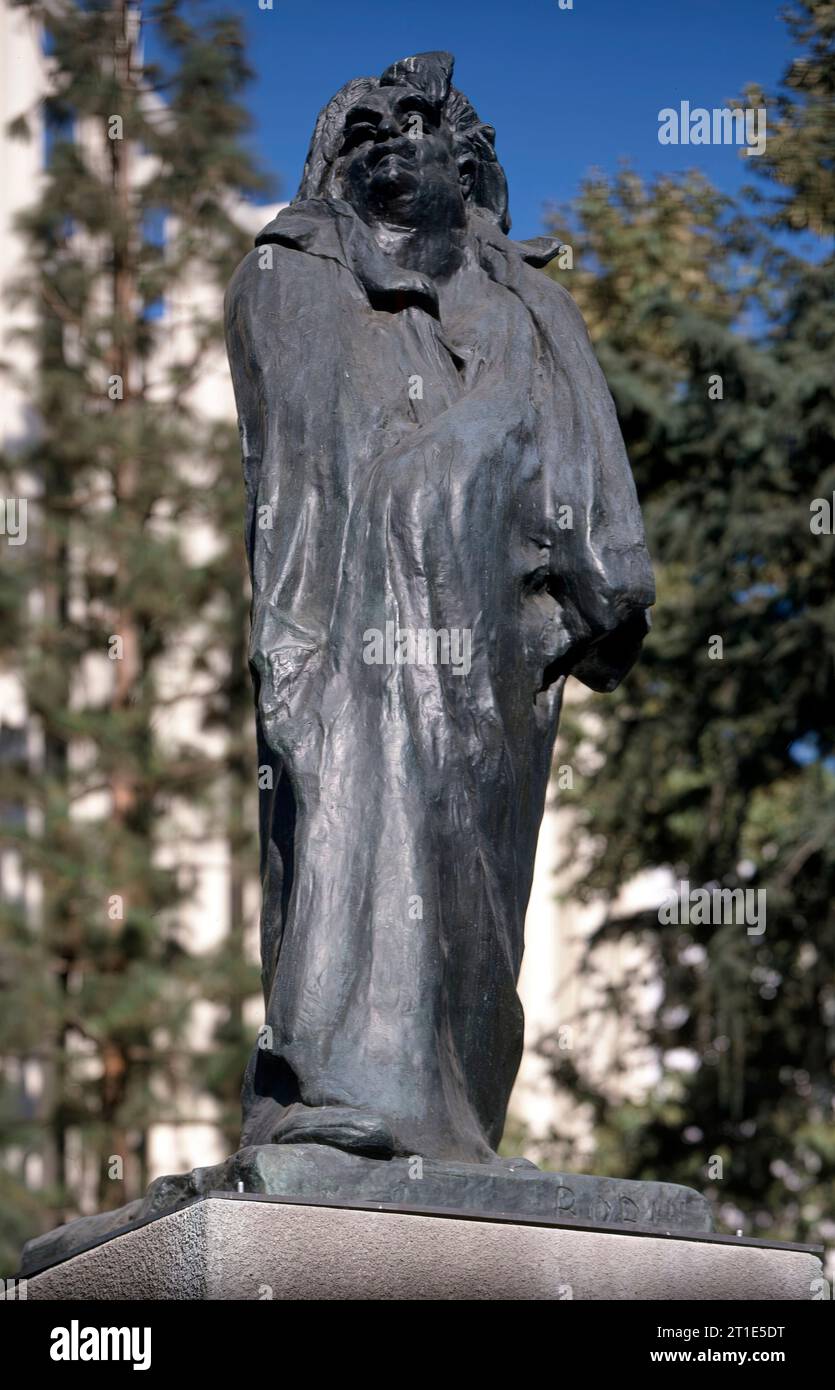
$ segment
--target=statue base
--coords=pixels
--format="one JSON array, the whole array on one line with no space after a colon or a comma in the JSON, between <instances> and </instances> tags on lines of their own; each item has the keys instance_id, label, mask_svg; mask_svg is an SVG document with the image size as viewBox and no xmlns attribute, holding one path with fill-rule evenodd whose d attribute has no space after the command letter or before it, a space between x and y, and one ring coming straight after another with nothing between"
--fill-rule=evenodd
<instances>
[{"instance_id":1,"label":"statue base","mask_svg":"<svg viewBox=\"0 0 835 1390\"><path fill-rule=\"evenodd\" d=\"M811 1300L822 1297L822 1266L811 1247L780 1246L711 1234L672 1237L528 1222L329 1205L292 1203L276 1197L224 1194L194 1200L173 1214L153 1218L26 1279L27 1300L555 1300Z\"/></svg>"},{"instance_id":2,"label":"statue base","mask_svg":"<svg viewBox=\"0 0 835 1390\"><path fill-rule=\"evenodd\" d=\"M367 1157L318 1143L252 1145L239 1151L220 1164L155 1180L145 1197L115 1211L79 1219L26 1243L20 1269L24 1276L72 1256L106 1238L179 1209L211 1193L245 1193L307 1203L357 1207L367 1206L545 1223L663 1234L707 1234L713 1229L708 1200L691 1188L673 1184L543 1172L524 1159L508 1159L482 1165L409 1157L385 1159Z\"/></svg>"}]
</instances>

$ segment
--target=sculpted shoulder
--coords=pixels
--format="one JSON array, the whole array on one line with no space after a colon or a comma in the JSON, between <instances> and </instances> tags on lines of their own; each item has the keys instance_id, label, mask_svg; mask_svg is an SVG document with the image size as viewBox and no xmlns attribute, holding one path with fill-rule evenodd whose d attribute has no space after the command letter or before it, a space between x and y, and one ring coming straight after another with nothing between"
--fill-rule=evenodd
<instances>
[{"instance_id":1,"label":"sculpted shoulder","mask_svg":"<svg viewBox=\"0 0 835 1390\"><path fill-rule=\"evenodd\" d=\"M235 271L228 285L225 297L225 313L227 325L236 320L240 324L250 321L260 307L270 303L274 304L280 290L285 249L276 245L255 247L245 256Z\"/></svg>"},{"instance_id":2,"label":"sculpted shoulder","mask_svg":"<svg viewBox=\"0 0 835 1390\"><path fill-rule=\"evenodd\" d=\"M284 320L284 331L289 331L291 323L298 317L300 307L313 296L322 295L321 279L324 267L328 262L302 248L271 241L254 247L239 264L228 285L225 298L225 317L228 335L233 330L247 338L272 339L278 320Z\"/></svg>"},{"instance_id":3,"label":"sculpted shoulder","mask_svg":"<svg viewBox=\"0 0 835 1390\"><path fill-rule=\"evenodd\" d=\"M573 297L565 286L541 271L528 267L527 274L531 277L530 284L536 284L538 293L551 314L563 327L580 336L583 341L588 341L588 332L582 313Z\"/></svg>"}]
</instances>

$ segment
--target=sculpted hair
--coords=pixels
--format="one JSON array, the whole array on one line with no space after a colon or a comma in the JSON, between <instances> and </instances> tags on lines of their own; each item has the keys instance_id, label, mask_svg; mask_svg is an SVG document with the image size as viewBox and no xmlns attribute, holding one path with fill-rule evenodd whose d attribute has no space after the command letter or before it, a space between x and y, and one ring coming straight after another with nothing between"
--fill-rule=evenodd
<instances>
[{"instance_id":1,"label":"sculpted hair","mask_svg":"<svg viewBox=\"0 0 835 1390\"><path fill-rule=\"evenodd\" d=\"M481 121L468 99L450 84L455 60L451 54L439 52L421 54L403 59L390 66L379 78L360 78L351 80L331 99L318 116L295 201L312 198L338 199L342 197L339 160L346 114L361 98L384 86L412 87L432 102L451 129L459 168L466 164L472 175L472 187L467 201L506 233L510 227L506 178L495 151L495 129Z\"/></svg>"}]
</instances>

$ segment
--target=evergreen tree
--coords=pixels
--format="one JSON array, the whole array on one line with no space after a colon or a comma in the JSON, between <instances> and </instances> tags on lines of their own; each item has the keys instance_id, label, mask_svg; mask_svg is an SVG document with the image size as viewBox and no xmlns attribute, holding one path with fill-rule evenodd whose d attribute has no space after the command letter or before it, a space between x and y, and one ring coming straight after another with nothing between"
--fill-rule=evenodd
<instances>
[{"instance_id":1,"label":"evergreen tree","mask_svg":"<svg viewBox=\"0 0 835 1390\"><path fill-rule=\"evenodd\" d=\"M727 1222L756 1234L795 1239L825 1234L835 1215L835 837L835 757L833 537L814 531L815 498L833 503L835 411L832 231L835 62L835 6L806 0L794 12L794 32L810 48L789 68L784 95L772 100L753 89L748 98L768 105L769 133L760 206L777 240L754 237L750 225L693 180L661 180L647 189L629 176L589 183L578 204L575 253L584 274L564 277L589 317L630 447L660 585L654 627L641 661L621 690L578 720L571 754L588 772L578 786L577 838L587 865L577 892L612 904L622 886L640 869L665 865L692 887L766 890L765 934L749 934L744 924L662 925L654 912L608 917L590 944L590 969L604 940L642 941L651 967L614 1002L631 1018L636 1055L656 1057L661 1075L642 1106L591 1080L581 1026L573 1055L551 1048L556 1078L590 1107L601 1171L690 1182L711 1192ZM826 237L805 260L784 240L788 228ZM653 980L663 993L649 1008L640 991Z\"/></svg>"},{"instance_id":2,"label":"evergreen tree","mask_svg":"<svg viewBox=\"0 0 835 1390\"><path fill-rule=\"evenodd\" d=\"M198 1070L187 1049L194 1000L217 993L217 970L229 967L229 945L214 959L196 959L177 924L177 908L191 884L180 862L187 837L225 823L246 780L254 795L255 768L242 769L242 736L212 741L211 722L240 727L245 719L240 647L246 603L239 523L232 530L229 500L240 479L235 427L204 421L195 407L195 386L223 339L219 296L248 241L234 220L235 202L266 187L243 144L248 122L239 97L249 76L238 21L174 0L148 5L144 22L155 26L159 62L143 61L140 10L122 0L87 0L62 6L21 0L47 35L51 75L45 113L52 136L42 193L22 221L30 251L30 273L19 291L35 308L37 438L5 468L29 489L29 540L3 553L4 660L23 680L31 734L27 755L8 768L6 800L26 812L4 824L3 843L16 848L38 901L3 904L0 1055L7 1059L0 1111L0 1146L16 1158L41 1152L49 1181L43 1228L75 1212L68 1144L97 1173L99 1206L116 1206L146 1185L145 1140L151 1122L178 1118L179 1090ZM189 314L188 355L179 352L162 305L169 307L196 282L214 288ZM20 1115L15 1060L37 1063L48 1084L31 1115ZM209 693L202 736L179 731L176 704L197 689ZM241 964L241 904L236 905L231 946L240 998L258 978ZM247 849L236 811L234 860L238 877ZM218 536L213 553L191 543L202 526ZM33 1205L19 1185L14 1198L29 1221ZM11 1262L22 1231L8 1231ZM3 1182L15 1187L14 1163L8 1162ZM36 1123L49 1115L48 1142ZM25 112L14 133L26 137Z\"/></svg>"}]
</instances>

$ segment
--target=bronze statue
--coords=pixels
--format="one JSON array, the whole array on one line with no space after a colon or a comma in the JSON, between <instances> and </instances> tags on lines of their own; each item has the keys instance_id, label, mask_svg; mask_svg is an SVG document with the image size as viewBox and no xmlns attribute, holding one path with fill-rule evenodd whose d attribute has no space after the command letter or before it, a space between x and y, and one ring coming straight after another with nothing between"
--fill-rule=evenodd
<instances>
[{"instance_id":1,"label":"bronze statue","mask_svg":"<svg viewBox=\"0 0 835 1390\"><path fill-rule=\"evenodd\" d=\"M531 1163L496 1156L522 1045L522 1013L516 990L534 858L565 680L570 673L595 690L612 690L636 659L655 594L637 499L613 404L577 308L565 290L538 272L560 248L554 240L510 241L506 181L494 150L494 134L451 83L452 57L430 52L396 63L380 77L350 81L319 115L298 197L263 230L228 289L227 338L240 422L247 501L246 534L253 588L251 658L256 696L261 795L262 955L266 1018L244 1079L242 1147L221 1164L154 1181L146 1196L119 1210L79 1220L28 1243L22 1269L28 1273L209 1193L240 1192L302 1201L514 1214L546 1222L709 1232L710 1204L679 1185L538 1172Z\"/></svg>"},{"instance_id":2,"label":"bronze statue","mask_svg":"<svg viewBox=\"0 0 835 1390\"><path fill-rule=\"evenodd\" d=\"M520 1057L523 1023L516 987L536 845L565 678L570 672L595 690L613 689L636 658L655 593L638 504L612 401L577 309L567 292L538 271L560 248L554 240L510 241L506 180L494 150L494 132L451 84L452 56L430 52L396 63L379 78L350 81L319 115L298 195L263 231L229 287L226 337L239 411L248 504L246 529L253 587L251 661L257 697L259 764L272 767L272 791L262 792L262 952L267 1021L245 1078L243 1144L317 1142L372 1155L412 1154L482 1163L494 1158Z\"/></svg>"}]
</instances>

